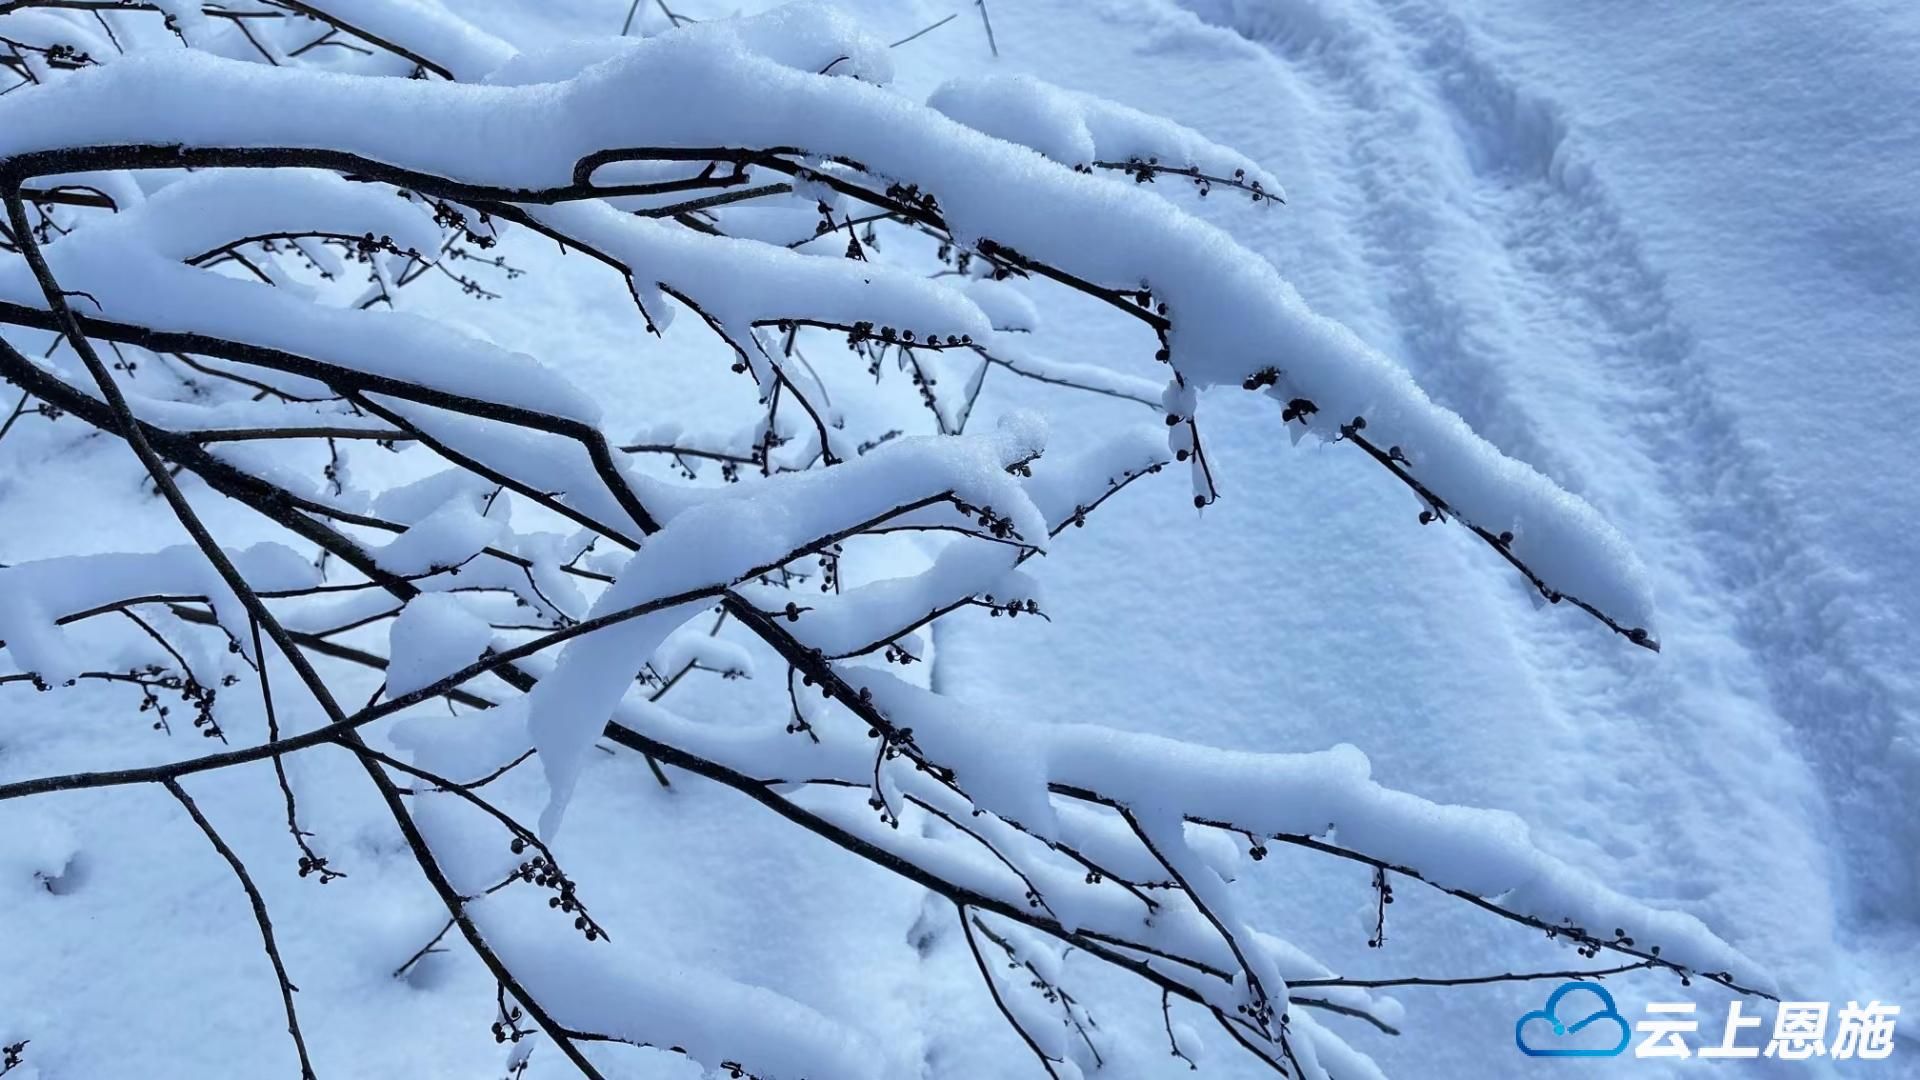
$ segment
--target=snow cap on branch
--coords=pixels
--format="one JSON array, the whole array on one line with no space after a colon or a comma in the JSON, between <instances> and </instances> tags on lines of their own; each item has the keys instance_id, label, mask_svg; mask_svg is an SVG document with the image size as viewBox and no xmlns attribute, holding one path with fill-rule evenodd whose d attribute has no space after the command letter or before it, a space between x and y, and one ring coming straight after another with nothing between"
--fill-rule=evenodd
<instances>
[{"instance_id":1,"label":"snow cap on branch","mask_svg":"<svg viewBox=\"0 0 1920 1080\"><path fill-rule=\"evenodd\" d=\"M21 668L52 684L62 683L86 671L86 661L71 648L59 621L67 616L143 597L207 598L230 637L250 657L252 636L244 607L196 547L178 544L147 555L118 553L56 557L0 568L0 638ZM227 555L259 591L307 588L319 583L317 568L283 545L263 542L243 550L228 550Z\"/></svg>"},{"instance_id":2,"label":"snow cap on branch","mask_svg":"<svg viewBox=\"0 0 1920 1080\"><path fill-rule=\"evenodd\" d=\"M1253 186L1274 199L1284 198L1280 182L1253 160L1177 123L1084 93L1062 89L1028 75L987 74L962 77L942 85L929 99L929 105L944 115L981 132L1035 150L1057 163L1085 170L1096 165L1154 164L1163 169L1188 170Z\"/></svg>"},{"instance_id":3,"label":"snow cap on branch","mask_svg":"<svg viewBox=\"0 0 1920 1080\"><path fill-rule=\"evenodd\" d=\"M1044 424L1029 414L1012 417L994 433L950 438L902 438L832 469L791 473L710 490L713 496L679 512L648 540L593 605L588 621L642 609L647 611L566 643L552 671L529 695L528 726L552 791L540 828L549 835L557 829L586 754L646 661L676 628L723 589L750 575L770 570L808 550L884 520L908 507L940 501L958 501L1003 521L1014 541L1042 549L1048 540L1046 522L1008 468L1038 456L1044 448Z\"/></svg>"},{"instance_id":4,"label":"snow cap on branch","mask_svg":"<svg viewBox=\"0 0 1920 1080\"><path fill-rule=\"evenodd\" d=\"M1587 506L1530 468L1506 458L1424 394L1408 375L1344 327L1312 312L1270 263L1138 185L1080 174L860 80L820 76L760 56L733 33L673 33L651 38L561 84L521 87L457 87L262 69L188 54L159 60L139 56L100 71L81 71L35 93L0 99L0 156L42 148L163 139L198 146L327 146L470 183L532 188L568 186L580 159L608 147L799 149L813 160L845 159L874 175L932 196L957 242L1008 251L1100 286L1149 292L1154 316L1167 320L1167 360L1192 387L1263 384L1296 423L1328 440L1362 419L1369 442L1399 451L1409 475L1443 496L1460 516L1498 536L1553 590L1596 606L1629 627L1647 627L1652 603L1637 563L1620 537ZM635 99L697 102L685 109L633 110ZM405 119L424 112L438 120L426 130ZM247 102L247 108L211 110L210 102Z\"/></svg>"}]
</instances>

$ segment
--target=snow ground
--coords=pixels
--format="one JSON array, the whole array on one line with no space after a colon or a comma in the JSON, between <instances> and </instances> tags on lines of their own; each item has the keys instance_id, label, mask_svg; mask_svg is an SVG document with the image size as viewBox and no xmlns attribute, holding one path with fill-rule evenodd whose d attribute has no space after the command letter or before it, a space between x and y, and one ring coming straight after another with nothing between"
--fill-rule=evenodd
<instances>
[{"instance_id":1,"label":"snow ground","mask_svg":"<svg viewBox=\"0 0 1920 1080\"><path fill-rule=\"evenodd\" d=\"M1920 173L1920 19L1908 5L1591 6L1469 0L994 0L1003 67L1169 115L1263 162L1286 182L1290 204L1263 212L1224 198L1208 215L1273 260L1315 306L1350 324L1496 443L1587 498L1628 535L1655 577L1664 653L1631 650L1568 611L1534 611L1518 582L1457 530L1419 528L1412 500L1340 448L1289 448L1270 413L1231 393L1209 402L1205 429L1226 496L1198 520L1177 480L1139 486L1111 503L1041 566L1052 624L980 619L942 633L938 676L944 690L1036 723L1081 719L1265 750L1361 745L1381 780L1436 799L1516 810L1549 847L1630 894L1695 913L1809 999L1878 997L1920 1010L1920 709L1911 658L1920 654L1920 583L1904 531L1920 514L1898 441L1920 393L1901 350L1920 335L1920 206L1902 184ZM630 760L587 771L564 840L603 876L580 883L648 964L704 964L802 995L828 1014L875 1032L919 1031L906 1077L1019 1077L1035 1071L978 986L941 904L823 852L821 844L718 792L658 792ZM0 976L0 1039L56 1027L93 1034L84 1045L34 1044L40 1076L239 1076L286 1066L283 1026L246 920L195 917L240 898L192 829L126 826L132 815L177 816L160 795L73 795L0 809L2 834L38 838L10 858L60 879L52 892L0 866L10 970L50 973L32 986ZM316 757L302 792L351 876L325 887L262 874L303 997L336 1006L303 1012L322 1075L492 1075L486 980L458 956L437 957L406 983L386 975L439 925L409 863L330 786L352 774ZM624 291L580 261L531 250L511 307L436 296L434 310L562 367L620 418L658 419L726 377L640 341ZM1364 948L1372 897L1361 872L1290 858L1260 865L1269 917L1349 974L1477 973L1569 958L1522 932L1402 888L1383 951ZM172 543L159 504L138 499L122 451L53 428L32 435L71 480L57 494L0 479L0 561L111 545L135 529ZM1512 1021L1541 995L1527 990L1406 990L1407 1034L1359 1040L1395 1076L1446 1079L1529 1075L1509 1046ZM23 776L69 768L125 727L123 695L47 718L13 692L0 704L33 738L0 736L0 767ZM522 46L604 31L625 12L617 0L459 0L452 5ZM264 768L202 797L240 851L279 866L282 824L237 816L274 798ZM903 80L918 90L991 64L968 12L902 55ZM1069 314L1042 335L1058 356L1150 374L1141 340ZM1157 1001L1113 1002L1115 1021L1141 1024L1143 1075L1185 1075L1155 1047ZM1126 410L1063 394L1039 398L1060 428L1132 419ZM1611 984L1629 1017L1647 1000L1717 996L1647 975ZM902 35L964 4L870 2L862 9ZM703 850L730 852L724 880L688 882L660 872ZM1830 1074L1920 1075L1920 1043L1908 1037L1885 1068L1831 1066ZM1259 1075L1215 1044L1206 1075ZM1662 1068L1626 1059L1592 1071L1652 1078ZM1782 1063L1734 1075L1823 1075L1819 1067ZM253 523L226 518L222 540L245 542ZM638 1075L694 1076L671 1061ZM536 1053L534 1076L564 1074ZM996 391L981 419L1015 400Z\"/></svg>"},{"instance_id":2,"label":"snow ground","mask_svg":"<svg viewBox=\"0 0 1920 1080\"><path fill-rule=\"evenodd\" d=\"M1561 613L1535 614L1497 570L1453 538L1409 528L1407 502L1331 451L1291 456L1255 421L1209 426L1228 494L1197 526L1177 502L1131 499L1104 530L1054 557L1055 625L949 638L954 681L1007 708L1023 697L1047 720L1085 714L1128 726L1190 725L1200 739L1363 745L1383 777L1440 798L1516 809L1562 849L1635 894L1673 901L1767 957L1806 995L1913 997L1916 975L1914 638L1920 591L1900 535L1920 509L1872 431L1897 430L1915 389L1897 354L1915 331L1913 198L1898 185L1920 162L1920 125L1872 84L1916 71L1911 10L1807 13L1803 7L1747 8L1743 16L1515 4L1194 2L1021 5L999 19L1008 54L1061 82L1171 115L1265 163L1288 185L1290 205L1274 215L1213 214L1275 261L1315 303L1409 366L1425 387L1495 442L1588 499L1625 531L1655 573L1666 651L1632 656ZM1407 992L1413 1032L1381 1057L1407 1075L1476 1075L1523 994L1450 994L1445 1002ZM1437 935L1410 923L1370 968L1469 968L1504 932L1449 923ZM1621 994L1628 1010L1673 988L1645 979Z\"/></svg>"},{"instance_id":3,"label":"snow ground","mask_svg":"<svg viewBox=\"0 0 1920 1080\"><path fill-rule=\"evenodd\" d=\"M1056 611L1046 653L968 641L960 667L1004 702L1023 684L1073 679L1043 701L1126 725L1204 717L1199 737L1242 740L1277 731L1305 746L1346 738L1368 749L1383 775L1436 797L1511 807L1638 895L1670 898L1777 961L1792 985L1912 997L1915 973L1913 632L1920 593L1896 532L1914 519L1913 489L1855 458L1875 443L1835 433L1893 429L1913 390L1892 356L1913 332L1911 202L1890 185L1920 160L1920 128L1864 84L1914 69L1912 18L1898 10L1819 19L1770 8L1739 20L1557 7L1243 2L1060 5L1004 32L1012 60L1030 45L1051 78L1169 114L1263 161L1289 185L1286 211L1231 226L1275 260L1314 302L1411 367L1423 384L1497 443L1583 495L1624 530L1656 573L1667 649L1659 658L1625 655L1565 617L1535 615L1475 552L1407 527L1398 492L1370 491L1361 470L1324 453L1281 461L1253 424L1211 426L1229 495L1197 528L1184 508L1138 499L1116 513L1147 515L1140 579L1178 585L1162 603L1120 601L1089 586L1113 579L1122 552L1092 549L1143 533L1117 526L1056 557L1059 593L1085 609ZM1409 996L1415 1025L1436 1022L1401 1065L1466 1076L1500 1035L1507 995L1459 995L1436 1012ZM1125 673L1177 667L1179 693L1152 694ZM1421 954L1411 925L1387 952L1398 968L1432 967ZM1254 611L1241 582L1294 577ZM1083 64L1050 43L1112 41ZM1469 959L1486 944L1463 926L1452 957ZM1408 628L1403 641L1381 641L1379 624ZM1849 262L1850 282L1811 268Z\"/></svg>"}]
</instances>

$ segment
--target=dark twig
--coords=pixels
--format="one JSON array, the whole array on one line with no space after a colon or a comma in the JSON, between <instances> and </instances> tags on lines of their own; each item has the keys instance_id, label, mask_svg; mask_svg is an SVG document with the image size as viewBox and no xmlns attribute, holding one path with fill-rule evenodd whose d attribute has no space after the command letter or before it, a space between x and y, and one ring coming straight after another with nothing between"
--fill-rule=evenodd
<instances>
[{"instance_id":1,"label":"dark twig","mask_svg":"<svg viewBox=\"0 0 1920 1080\"><path fill-rule=\"evenodd\" d=\"M266 905L244 864L228 845L177 781L168 778L161 781L164 788L182 805L216 850L228 864L247 894L263 943L263 947L273 966L280 991L287 1020L287 1028L296 1048L303 1080L314 1080L315 1076L300 1029L293 996L297 989L290 980L276 942Z\"/></svg>"},{"instance_id":2,"label":"dark twig","mask_svg":"<svg viewBox=\"0 0 1920 1080\"><path fill-rule=\"evenodd\" d=\"M1387 906L1393 903L1393 890L1385 868L1375 867L1373 875L1373 886L1376 896L1376 916L1374 929L1367 943L1370 948L1382 948L1385 944L1385 914Z\"/></svg>"},{"instance_id":3,"label":"dark twig","mask_svg":"<svg viewBox=\"0 0 1920 1080\"><path fill-rule=\"evenodd\" d=\"M1361 434L1366 425L1363 417L1341 426L1340 431L1344 440L1352 442L1416 493L1429 507L1422 515L1422 522L1453 516L1521 573L1548 603L1567 602L1584 611L1632 643L1655 652L1660 651L1660 644L1645 628L1625 626L1587 601L1551 587L1512 551L1513 534L1509 532L1494 533L1482 526L1467 520L1452 506L1413 475L1407 458L1396 447L1383 450Z\"/></svg>"},{"instance_id":4,"label":"dark twig","mask_svg":"<svg viewBox=\"0 0 1920 1080\"><path fill-rule=\"evenodd\" d=\"M1607 976L1660 967L1659 961L1651 959L1599 969L1574 969L1461 977L1401 977L1377 979L1357 979L1333 977L1294 980L1289 983L1290 989L1344 987L1367 989L1380 989L1400 987L1453 987L1529 981L1602 979Z\"/></svg>"},{"instance_id":5,"label":"dark twig","mask_svg":"<svg viewBox=\"0 0 1920 1080\"><path fill-rule=\"evenodd\" d=\"M1168 854L1160 850L1147 830L1128 806L1118 806L1118 811L1148 852L1160 863L1198 911L1217 932L1241 969L1249 1001L1239 1009L1264 1037L1272 1038L1271 1023L1275 1010L1266 990L1242 947L1239 934L1202 897L1185 878Z\"/></svg>"},{"instance_id":6,"label":"dark twig","mask_svg":"<svg viewBox=\"0 0 1920 1080\"><path fill-rule=\"evenodd\" d=\"M323 885L346 874L329 868L329 859L317 854L307 842L308 833L299 827L296 800L286 768L283 754L275 754L271 759L284 802L287 827L301 853L298 865L298 875L303 878L318 874L318 882ZM257 620L250 620L254 652L258 662L257 672L270 743L279 744L280 732L272 694L267 655L263 648L261 630Z\"/></svg>"},{"instance_id":7,"label":"dark twig","mask_svg":"<svg viewBox=\"0 0 1920 1080\"><path fill-rule=\"evenodd\" d=\"M1178 176L1192 181L1201 196L1207 195L1213 185L1217 184L1241 191L1256 203L1285 203L1284 198L1266 189L1260 180L1248 180L1243 169L1236 169L1233 175L1224 177L1207 173L1194 166L1177 167L1161 165L1157 158L1133 158L1123 162L1094 160L1091 164L1092 168L1123 172L1138 183L1151 183L1160 175Z\"/></svg>"},{"instance_id":8,"label":"dark twig","mask_svg":"<svg viewBox=\"0 0 1920 1080\"><path fill-rule=\"evenodd\" d=\"M1005 954L1010 965L1015 965L1027 971L1031 986L1050 1002L1059 1005L1064 1025L1073 1029L1089 1052L1096 1070L1103 1068L1105 1061L1092 1040L1090 1029L1098 1026L1068 991L1057 984L1029 959L1022 957L1012 941L1007 937L997 933L977 913L969 916L973 926Z\"/></svg>"},{"instance_id":9,"label":"dark twig","mask_svg":"<svg viewBox=\"0 0 1920 1080\"><path fill-rule=\"evenodd\" d=\"M0 439L4 439L19 418L26 410L26 406L33 396L29 393L23 392L20 398L4 422L0 424Z\"/></svg>"},{"instance_id":10,"label":"dark twig","mask_svg":"<svg viewBox=\"0 0 1920 1080\"><path fill-rule=\"evenodd\" d=\"M455 920L449 917L445 924L427 943L422 946L391 974L395 979L402 978L417 964L429 955L446 951L438 948L438 944L455 925Z\"/></svg>"},{"instance_id":11,"label":"dark twig","mask_svg":"<svg viewBox=\"0 0 1920 1080\"><path fill-rule=\"evenodd\" d=\"M1172 1025L1171 1012L1171 996L1167 991L1162 990L1162 1003L1163 1021L1171 1055L1188 1063L1190 1071L1199 1069L1197 1063L1182 1050Z\"/></svg>"},{"instance_id":12,"label":"dark twig","mask_svg":"<svg viewBox=\"0 0 1920 1080\"><path fill-rule=\"evenodd\" d=\"M996 1007L1042 1065L1048 1076L1054 1080L1059 1080L1059 1074L1054 1067L1054 1060L1048 1056L1006 1003L996 980L985 960L975 939L972 921L968 909L961 905L955 905L961 921L964 936L971 955Z\"/></svg>"},{"instance_id":13,"label":"dark twig","mask_svg":"<svg viewBox=\"0 0 1920 1080\"><path fill-rule=\"evenodd\" d=\"M897 48L913 41L947 24L959 16L956 11L909 35L890 44L888 48Z\"/></svg>"}]
</instances>

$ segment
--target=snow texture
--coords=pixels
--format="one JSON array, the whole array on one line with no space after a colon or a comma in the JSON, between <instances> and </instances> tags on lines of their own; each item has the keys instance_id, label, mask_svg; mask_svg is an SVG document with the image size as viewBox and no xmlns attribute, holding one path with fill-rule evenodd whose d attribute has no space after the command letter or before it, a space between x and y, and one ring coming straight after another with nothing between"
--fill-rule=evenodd
<instances>
[{"instance_id":1,"label":"snow texture","mask_svg":"<svg viewBox=\"0 0 1920 1080\"><path fill-rule=\"evenodd\" d=\"M1304 1076L1501 1076L1538 983L1383 995L1326 979L1570 967L1566 942L1633 942L1684 969L1610 979L1623 1004L1693 995L1713 1014L1723 978L1796 997L1912 999L1914 932L1915 600L1901 529L1912 500L1884 481L1911 411L1911 223L1898 212L1920 141L1896 108L1920 42L1904 12L1591 12L1507 3L1158 0L994 6L999 61L966 40L985 8L889 48L949 12L919 3L792 4L744 17L690 0L688 26L644 3L624 40L586 0L323 0L340 47L310 18L243 18L171 0L142 9L0 13L20 89L0 96L0 157L39 190L101 195L112 207L46 207L45 256L139 418L230 472L179 481L274 614L354 700L393 700L518 646L516 669L361 729L368 741L540 822L513 845L469 798L419 783L405 800L476 930L562 1025L648 1048L591 1043L610 1075L991 1076L1039 1064L1055 1076L1265 1075L1253 1024L1195 1025L1274 1001ZM268 675L284 733L326 722L283 658L255 656L251 619L110 437L26 394L0 433L0 784L197 753L140 722L113 680L173 669L200 680L228 751L264 740ZM272 1068L289 1049L238 888L174 805L147 786L0 801L1 907L15 979L0 978L0 1044L30 1037L21 1077L121 1074L128 1045L157 1076ZM321 1075L569 1070L548 1038L467 1039L496 987L459 938L419 952L447 917L339 744L185 778L268 895ZM1352 446L1363 438L1560 594L1663 634L1658 660L1516 606L1506 566L1458 532L1411 526L1423 508ZM35 381L98 403L90 375L52 334L41 282L13 255L0 258L0 321ZM305 168L38 171L47 150L123 146L334 151ZM529 842L561 860L616 941L583 938L521 875ZM459 296L468 226L516 266L501 305ZM849 708L717 603L753 607L860 698ZM229 339L247 355L199 363L125 342L137 328ZM348 871L322 898L282 869L290 827ZM864 195L936 212L950 237L885 222L856 242ZM404 172L468 184L463 220L415 194ZM292 513L339 530L347 556L273 527ZM1207 520L1142 477L1184 465ZM665 766L601 739L610 722L673 751ZM1108 946L1182 989L1168 1001L1099 954ZM231 484L284 490L271 518L246 509ZM1319 448L1273 467L1278 428ZM1034 264L1090 285L1091 303L1064 295ZM1376 931L1375 865L1397 901ZM713 191L753 196L713 210L680 207ZM609 461L599 430L635 433Z\"/></svg>"}]
</instances>

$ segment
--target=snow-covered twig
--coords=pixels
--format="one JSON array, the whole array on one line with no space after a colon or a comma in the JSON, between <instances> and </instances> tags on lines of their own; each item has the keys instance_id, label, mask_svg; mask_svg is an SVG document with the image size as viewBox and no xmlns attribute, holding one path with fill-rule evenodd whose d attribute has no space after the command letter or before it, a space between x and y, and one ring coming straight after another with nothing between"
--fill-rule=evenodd
<instances>
[{"instance_id":1,"label":"snow-covered twig","mask_svg":"<svg viewBox=\"0 0 1920 1080\"><path fill-rule=\"evenodd\" d=\"M1382 934L1389 875L1420 880L1493 915L1643 967L1762 991L1743 959L1693 922L1629 902L1534 848L1508 820L1386 792L1350 751L1256 756L1072 725L1015 724L891 676L876 660L916 673L939 662L926 633L984 606L995 614L1040 614L1031 572L1071 524L1169 461L1187 464L1200 505L1219 496L1197 423L1199 390L1224 383L1268 395L1287 426L1333 443L1352 442L1422 499L1428 520L1458 517L1550 600L1563 600L1652 649L1644 593L1615 536L1583 505L1499 456L1351 335L1309 312L1265 261L1188 217L1141 182L1170 174L1279 201L1277 183L1194 134L1106 104L991 79L917 107L884 84L888 47L848 23L806 8L609 46L605 57L511 58L505 47L438 14L379 5L275 2L246 28L257 63L132 55L94 73L21 63L34 82L0 103L0 190L10 254L0 259L0 321L12 333L49 335L79 366L0 343L0 373L23 393L1 434L36 401L126 445L194 546L132 562L0 569L0 633L21 672L0 683L107 677L79 633L126 616L157 666L149 679L190 678L190 637L230 644L258 682L266 740L142 767L0 782L0 799L178 780L271 760L305 869L333 874L306 844L284 758L329 745L357 763L445 911L446 926L396 972L405 973L457 927L497 994L495 1037L519 1044L535 1027L584 1075L600 1075L580 1046L600 1042L682 1049L706 1067L753 1075L873 1075L876 1066L813 1039L791 1001L743 1012L701 999L680 1007L615 971L591 995L558 985L538 958L563 946L509 915L530 880L593 942L606 938L548 846L598 739L729 789L841 850L932 891L961 912L963 930L992 997L1051 1074L1104 1054L1078 1000L1049 969L1050 949L1072 949L1162 991L1167 1039L1183 1058L1170 999L1204 1008L1262 1062L1298 1077L1324 1075L1321 1057L1356 1058L1297 1005L1395 1030L1364 990L1387 985L1460 985L1528 976L1349 981L1302 961L1242 912L1218 839L1283 842L1373 868ZM625 287L636 339L666 338L674 312L688 310L751 398L753 421L733 437L652 432L616 443L596 401L533 360L448 326L378 309L434 268L454 286L514 298L440 263L517 233L581 254ZM1026 354L1033 314L987 287L1080 295L1152 333L1166 385ZM1152 436L1111 438L1079 456L1029 418L969 431L990 366L1054 386L1149 405L1162 415ZM733 679L770 654L787 674L784 728L703 724L697 670ZM904 436L863 416L824 349L842 344L877 379L886 360L908 373L934 435ZM196 507L200 485L254 512L285 539L276 554L220 546ZM424 807L466 807L517 855L512 872L474 872L459 831ZM1028 973L1061 1016L1036 1025L986 967L976 931ZM550 799L537 828L499 802L495 780L531 762ZM444 472L363 491L362 455L398 451ZM866 557L906 534L928 542L925 568L869 581ZM343 64L400 63L416 79L302 71L300 56L326 42ZM314 664L321 657L380 674L364 706ZM941 247L942 276L929 279L897 261L892 236ZM796 209L827 224L812 239L769 221ZM523 736L478 749L476 713ZM317 707L321 720L298 733L281 730L282 709ZM335 296L336 273L348 264L367 280L351 301ZM278 650L295 684L268 686L269 653ZM429 703L453 713L435 733L416 723ZM325 24L321 38L283 38L285 23ZM686 483L652 478L647 459L673 462ZM636 108L634 102L698 100L696 110ZM1075 1036L1058 1049L1042 1030L1056 1019ZM845 258L807 240L846 233ZM681 626L700 612L717 614L704 637ZM245 94L255 107L226 114L212 104ZM368 743L390 721L397 752ZM715 462L723 483L701 483L697 468Z\"/></svg>"}]
</instances>

